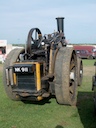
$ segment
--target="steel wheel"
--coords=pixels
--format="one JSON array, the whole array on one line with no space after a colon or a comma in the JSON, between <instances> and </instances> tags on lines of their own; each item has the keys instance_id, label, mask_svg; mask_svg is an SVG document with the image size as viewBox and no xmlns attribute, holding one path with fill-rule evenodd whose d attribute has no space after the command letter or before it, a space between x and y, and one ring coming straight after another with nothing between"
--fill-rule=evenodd
<instances>
[{"instance_id":1,"label":"steel wheel","mask_svg":"<svg viewBox=\"0 0 96 128\"><path fill-rule=\"evenodd\" d=\"M3 68L3 82L5 90L7 94L10 99L15 100L21 100L19 99L18 99L14 93L13 94L12 89L11 85L7 85L6 82L7 84L6 79L6 68L13 65L13 63L17 61L17 62L20 61L19 58L20 53L24 52L24 49L15 49L11 51L8 55L5 61Z\"/></svg>"},{"instance_id":2,"label":"steel wheel","mask_svg":"<svg viewBox=\"0 0 96 128\"><path fill-rule=\"evenodd\" d=\"M74 48L70 48L64 47L66 48L61 48L58 53L56 58L55 71L55 93L57 101L59 104L74 105L76 104L77 90L77 59L76 59L77 57L74 50L72 49Z\"/></svg>"}]
</instances>

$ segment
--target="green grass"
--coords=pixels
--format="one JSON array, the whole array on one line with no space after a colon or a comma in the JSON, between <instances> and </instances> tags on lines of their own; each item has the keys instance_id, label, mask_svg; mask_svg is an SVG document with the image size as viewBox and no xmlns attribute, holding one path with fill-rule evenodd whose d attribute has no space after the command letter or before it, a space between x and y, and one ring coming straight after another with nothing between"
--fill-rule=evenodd
<instances>
[{"instance_id":1,"label":"green grass","mask_svg":"<svg viewBox=\"0 0 96 128\"><path fill-rule=\"evenodd\" d=\"M83 65L86 66L93 66L95 61L96 61L94 58L94 60L90 60L86 59L87 60L83 60Z\"/></svg>"},{"instance_id":2,"label":"green grass","mask_svg":"<svg viewBox=\"0 0 96 128\"><path fill-rule=\"evenodd\" d=\"M38 103L24 102L26 103L19 101L13 101L9 99L6 95L5 91L3 87L2 78L2 72L0 72L0 128L96 128L96 118L94 114L93 91L92 93L91 89L92 85L91 80L93 74L94 76L94 68L93 63L94 65L94 60L83 60L84 70L84 76L82 86L78 88L78 92L77 105L76 107L70 106L66 106L57 104L55 98L50 98L52 99L46 100ZM87 70L86 66L87 68L88 66L88 72ZM91 71L89 69L90 67Z\"/></svg>"}]
</instances>

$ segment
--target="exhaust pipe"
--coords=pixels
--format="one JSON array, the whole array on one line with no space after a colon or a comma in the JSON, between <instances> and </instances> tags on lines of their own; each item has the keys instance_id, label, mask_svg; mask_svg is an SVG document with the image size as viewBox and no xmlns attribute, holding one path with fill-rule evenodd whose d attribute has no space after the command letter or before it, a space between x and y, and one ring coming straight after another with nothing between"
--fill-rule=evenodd
<instances>
[{"instance_id":1,"label":"exhaust pipe","mask_svg":"<svg viewBox=\"0 0 96 128\"><path fill-rule=\"evenodd\" d=\"M64 17L58 17L57 19L56 17L57 23L57 29L60 33L63 32L64 32L64 22L63 24Z\"/></svg>"}]
</instances>

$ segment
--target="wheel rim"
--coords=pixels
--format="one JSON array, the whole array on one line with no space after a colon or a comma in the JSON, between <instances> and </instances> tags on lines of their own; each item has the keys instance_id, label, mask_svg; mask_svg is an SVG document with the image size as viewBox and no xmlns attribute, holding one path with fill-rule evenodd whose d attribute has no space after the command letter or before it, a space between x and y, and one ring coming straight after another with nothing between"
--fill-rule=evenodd
<instances>
[{"instance_id":1,"label":"wheel rim","mask_svg":"<svg viewBox=\"0 0 96 128\"><path fill-rule=\"evenodd\" d=\"M80 74L79 72L80 81L81 83L83 76L83 66L81 62L80 67Z\"/></svg>"},{"instance_id":2,"label":"wheel rim","mask_svg":"<svg viewBox=\"0 0 96 128\"><path fill-rule=\"evenodd\" d=\"M70 63L70 77L69 90L70 99L73 100L74 100L76 91L75 92L76 89L77 76L76 78L77 74L76 76L77 73L77 70L76 65L77 67L76 61L75 57L76 59L76 57L73 53L72 56Z\"/></svg>"}]
</instances>

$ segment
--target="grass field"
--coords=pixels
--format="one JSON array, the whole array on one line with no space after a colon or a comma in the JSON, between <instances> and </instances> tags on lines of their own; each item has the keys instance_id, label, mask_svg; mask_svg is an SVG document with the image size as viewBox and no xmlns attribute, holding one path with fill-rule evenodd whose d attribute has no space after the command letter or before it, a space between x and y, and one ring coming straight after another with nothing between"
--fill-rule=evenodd
<instances>
[{"instance_id":1,"label":"grass field","mask_svg":"<svg viewBox=\"0 0 96 128\"><path fill-rule=\"evenodd\" d=\"M65 106L57 104L55 98L51 98L50 100L43 101L37 104L33 104L30 102L26 102L26 103L19 101L13 101L9 99L6 95L5 91L3 87L2 76L2 65L0 65L0 128L96 128L96 118L94 114L94 113L93 92L91 91L92 85L92 75L94 75L94 68L93 63L94 65L94 60L83 60L84 69L84 73L83 82L81 86L82 87L78 87L78 92L77 105L75 106Z\"/></svg>"}]
</instances>

